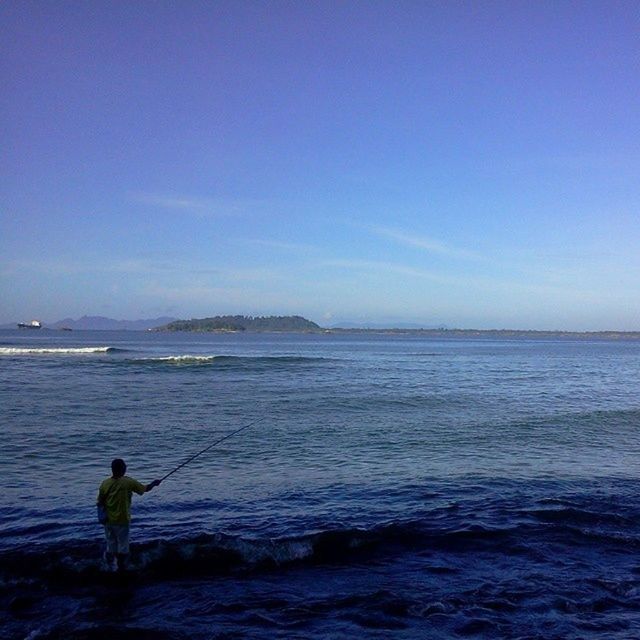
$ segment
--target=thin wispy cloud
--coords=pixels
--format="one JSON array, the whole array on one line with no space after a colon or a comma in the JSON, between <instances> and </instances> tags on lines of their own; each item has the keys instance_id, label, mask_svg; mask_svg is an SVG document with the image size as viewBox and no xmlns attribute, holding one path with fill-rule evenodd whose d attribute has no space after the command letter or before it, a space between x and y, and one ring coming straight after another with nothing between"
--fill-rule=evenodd
<instances>
[{"instance_id":1,"label":"thin wispy cloud","mask_svg":"<svg viewBox=\"0 0 640 640\"><path fill-rule=\"evenodd\" d=\"M59 275L59 276L80 274L87 271L87 267L79 262L75 262L63 259L53 260L35 260L11 260L6 262L3 266L2 272L0 272L3 276L9 276L18 273L32 272L42 274Z\"/></svg>"},{"instance_id":2,"label":"thin wispy cloud","mask_svg":"<svg viewBox=\"0 0 640 640\"><path fill-rule=\"evenodd\" d=\"M519 169L531 167L548 168L555 170L566 170L575 171L594 170L606 172L616 172L637 171L637 167L640 162L640 155L635 152L604 153L599 151L590 153L575 154L571 153L564 154L532 155L510 159L509 167Z\"/></svg>"},{"instance_id":3,"label":"thin wispy cloud","mask_svg":"<svg viewBox=\"0 0 640 640\"><path fill-rule=\"evenodd\" d=\"M189 277L196 276L212 277L222 281L237 282L270 282L284 276L283 272L273 268L243 268L213 267L196 263L188 263L182 260L159 260L138 258L118 259L99 262L92 260L31 260L9 261L4 267L0 275L7 276L17 272L30 272L63 276L92 273L137 276Z\"/></svg>"},{"instance_id":4,"label":"thin wispy cloud","mask_svg":"<svg viewBox=\"0 0 640 640\"><path fill-rule=\"evenodd\" d=\"M321 266L338 268L356 271L365 271L377 273L393 274L427 279L438 282L444 283L448 283L449 279L429 271L398 264L388 262L352 259L331 259L323 262Z\"/></svg>"},{"instance_id":5,"label":"thin wispy cloud","mask_svg":"<svg viewBox=\"0 0 640 640\"><path fill-rule=\"evenodd\" d=\"M431 238L417 235L398 229L375 225L367 227L371 232L379 236L393 240L398 243L423 250L430 253L452 258L471 260L476 260L480 258L479 254L468 250L452 246L444 242Z\"/></svg>"},{"instance_id":6,"label":"thin wispy cloud","mask_svg":"<svg viewBox=\"0 0 640 640\"><path fill-rule=\"evenodd\" d=\"M416 278L464 291L472 292L499 293L505 295L514 293L544 296L568 297L566 285L559 283L547 282L544 278L525 281L514 279L475 275L450 275L390 262L353 259L333 259L322 262L322 266L342 269L355 272L366 273L373 277L379 278L388 274L411 278ZM593 302L601 299L604 293L601 289L578 287L574 286L571 290L571 298L587 302Z\"/></svg>"},{"instance_id":7,"label":"thin wispy cloud","mask_svg":"<svg viewBox=\"0 0 640 640\"><path fill-rule=\"evenodd\" d=\"M108 260L99 262L93 259L23 260L7 263L7 273L30 271L42 274L51 274L63 276L92 273L117 274L162 274L177 270L176 266L167 262L131 258L133 259L122 259Z\"/></svg>"},{"instance_id":8,"label":"thin wispy cloud","mask_svg":"<svg viewBox=\"0 0 640 640\"><path fill-rule=\"evenodd\" d=\"M191 271L194 275L205 276L214 276L217 280L236 283L239 282L271 283L282 278L285 273L280 270L275 268L265 268L257 267L255 268L215 268L211 269L205 268L200 269L196 268Z\"/></svg>"},{"instance_id":9,"label":"thin wispy cloud","mask_svg":"<svg viewBox=\"0 0 640 640\"><path fill-rule=\"evenodd\" d=\"M306 253L319 251L318 247L316 247L310 244L302 243L293 243L260 239L244 239L240 242L250 245L266 247L293 253Z\"/></svg>"},{"instance_id":10,"label":"thin wispy cloud","mask_svg":"<svg viewBox=\"0 0 640 640\"><path fill-rule=\"evenodd\" d=\"M207 281L226 282L233 283L252 282L256 283L271 282L283 277L283 272L274 268L235 268L211 266L197 263L186 263L182 261L160 261L137 259L119 261L96 267L103 272L124 273L132 275L158 275L178 277L194 277Z\"/></svg>"},{"instance_id":11,"label":"thin wispy cloud","mask_svg":"<svg viewBox=\"0 0 640 640\"><path fill-rule=\"evenodd\" d=\"M195 314L208 315L235 313L251 314L259 315L263 312L256 306L256 302L284 311L299 308L299 301L294 297L289 298L281 293L258 287L254 289L245 286L196 284L185 286L174 286L163 283L149 283L144 288L141 294L156 300L161 300L166 304L172 304L180 308L187 307L195 310Z\"/></svg>"},{"instance_id":12,"label":"thin wispy cloud","mask_svg":"<svg viewBox=\"0 0 640 640\"><path fill-rule=\"evenodd\" d=\"M241 214L250 209L263 204L258 200L225 198L201 198L188 196L147 193L135 193L130 197L134 202L158 209L202 217L232 216Z\"/></svg>"}]
</instances>

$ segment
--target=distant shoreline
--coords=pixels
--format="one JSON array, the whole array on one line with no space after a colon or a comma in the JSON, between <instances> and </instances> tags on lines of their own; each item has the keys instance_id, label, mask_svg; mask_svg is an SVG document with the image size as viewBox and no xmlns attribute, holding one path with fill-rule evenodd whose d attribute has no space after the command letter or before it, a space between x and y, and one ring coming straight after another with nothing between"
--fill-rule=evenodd
<instances>
[{"instance_id":1,"label":"distant shoreline","mask_svg":"<svg viewBox=\"0 0 640 640\"><path fill-rule=\"evenodd\" d=\"M219 316L187 320L178 320L149 330L156 332L224 333L237 332L264 333L285 333L344 334L416 335L426 337L451 338L496 338L503 339L516 338L543 339L547 338L562 339L600 339L617 340L621 339L634 340L640 339L640 331L581 331L496 329L466 329L439 327L422 328L418 327L323 327L301 316L276 316L260 317L236 315L237 316Z\"/></svg>"},{"instance_id":2,"label":"distant shoreline","mask_svg":"<svg viewBox=\"0 0 640 640\"><path fill-rule=\"evenodd\" d=\"M625 339L640 340L640 331L573 331L551 330L522 330L498 329L397 329L337 328L323 329L323 333L359 333L404 334L412 334L435 337L496 338L527 338L536 339L555 338L606 339L614 340L619 339Z\"/></svg>"},{"instance_id":3,"label":"distant shoreline","mask_svg":"<svg viewBox=\"0 0 640 640\"><path fill-rule=\"evenodd\" d=\"M609 340L640 340L640 331L578 331L524 330L498 329L430 329L408 328L342 328L338 327L326 328L314 329L288 330L267 329L263 330L249 329L243 330L215 329L207 331L172 331L161 328L147 329L74 329L72 333L97 332L126 332L131 333L146 332L161 333L230 334L277 334L354 335L359 334L376 335L404 335L440 338L517 339L529 339L542 340L546 339ZM63 332L60 328L44 327L36 333ZM22 335L31 334L19 329L5 326L0 328L5 331L14 331Z\"/></svg>"}]
</instances>

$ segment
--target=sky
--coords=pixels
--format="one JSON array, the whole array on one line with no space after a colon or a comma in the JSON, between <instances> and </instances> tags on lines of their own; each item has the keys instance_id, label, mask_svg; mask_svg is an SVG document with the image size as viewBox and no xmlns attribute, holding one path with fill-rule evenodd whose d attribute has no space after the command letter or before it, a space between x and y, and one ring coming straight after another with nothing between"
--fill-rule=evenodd
<instances>
[{"instance_id":1,"label":"sky","mask_svg":"<svg viewBox=\"0 0 640 640\"><path fill-rule=\"evenodd\" d=\"M580 330L640 330L640 4L629 1L320 1L40 2L4 0L0 14L0 323L97 315L121 319L226 315L301 315L327 327L351 322L359 325Z\"/></svg>"}]
</instances>

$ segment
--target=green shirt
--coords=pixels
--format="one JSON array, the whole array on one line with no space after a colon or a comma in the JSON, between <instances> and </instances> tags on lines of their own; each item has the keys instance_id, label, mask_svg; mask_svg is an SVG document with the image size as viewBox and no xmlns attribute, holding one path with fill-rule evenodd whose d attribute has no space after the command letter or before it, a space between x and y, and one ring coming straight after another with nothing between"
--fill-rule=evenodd
<instances>
[{"instance_id":1,"label":"green shirt","mask_svg":"<svg viewBox=\"0 0 640 640\"><path fill-rule=\"evenodd\" d=\"M127 476L124 476L116 479L112 477L105 479L100 486L98 496L98 503L103 503L107 511L107 524L129 524L131 519L131 499L133 491L141 496L146 490L145 486L136 480Z\"/></svg>"}]
</instances>

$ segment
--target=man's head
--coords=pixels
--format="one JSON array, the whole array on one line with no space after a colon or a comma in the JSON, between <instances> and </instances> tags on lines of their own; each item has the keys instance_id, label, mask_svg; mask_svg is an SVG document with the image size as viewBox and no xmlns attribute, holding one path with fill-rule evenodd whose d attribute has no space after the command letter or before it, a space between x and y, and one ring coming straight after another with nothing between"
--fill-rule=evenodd
<instances>
[{"instance_id":1,"label":"man's head","mask_svg":"<svg viewBox=\"0 0 640 640\"><path fill-rule=\"evenodd\" d=\"M123 459L114 459L111 464L111 466L113 477L118 478L124 476L126 472L126 465Z\"/></svg>"}]
</instances>

